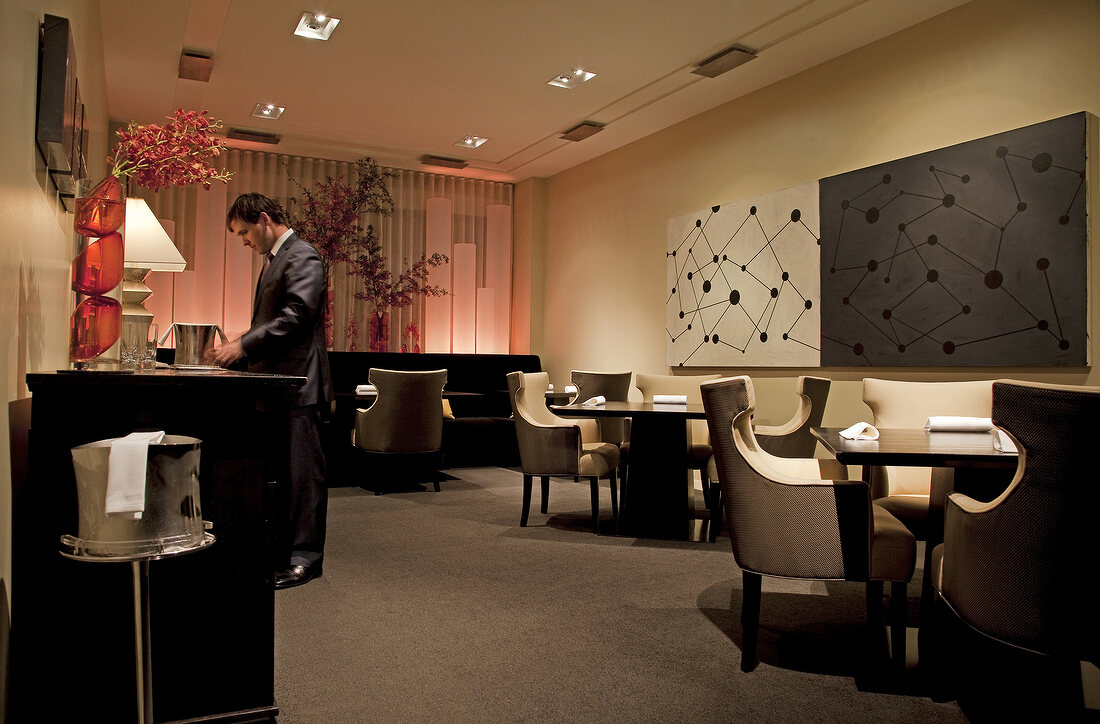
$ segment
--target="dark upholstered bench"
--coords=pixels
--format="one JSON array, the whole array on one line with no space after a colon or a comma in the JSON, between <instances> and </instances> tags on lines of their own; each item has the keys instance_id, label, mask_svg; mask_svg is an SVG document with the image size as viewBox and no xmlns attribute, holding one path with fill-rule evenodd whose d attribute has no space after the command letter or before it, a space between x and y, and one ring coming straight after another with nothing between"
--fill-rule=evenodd
<instances>
[{"instance_id":1,"label":"dark upholstered bench","mask_svg":"<svg viewBox=\"0 0 1100 724\"><path fill-rule=\"evenodd\" d=\"M492 466L514 466L519 464L518 449L508 396L506 375L511 371L541 372L541 361L537 355L342 352L331 351L329 357L336 400L333 416L326 425L324 440L332 485L354 484L363 474L355 468L361 461L355 455L350 441L355 422L355 409L369 404L368 400L355 396L355 386L368 383L369 370L373 367L386 369L411 370L448 369L448 379L444 390L455 418L443 420L443 463L445 467Z\"/></svg>"}]
</instances>

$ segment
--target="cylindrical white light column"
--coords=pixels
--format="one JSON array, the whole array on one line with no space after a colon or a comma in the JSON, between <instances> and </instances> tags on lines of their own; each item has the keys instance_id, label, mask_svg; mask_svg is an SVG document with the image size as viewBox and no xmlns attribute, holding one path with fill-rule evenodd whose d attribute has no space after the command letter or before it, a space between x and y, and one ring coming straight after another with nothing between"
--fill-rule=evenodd
<instances>
[{"instance_id":1,"label":"cylindrical white light column","mask_svg":"<svg viewBox=\"0 0 1100 724\"><path fill-rule=\"evenodd\" d=\"M497 342L495 334L495 294L493 288L478 288L476 292L476 351L479 354L494 353L502 351L497 347Z\"/></svg>"},{"instance_id":2,"label":"cylindrical white light column","mask_svg":"<svg viewBox=\"0 0 1100 724\"><path fill-rule=\"evenodd\" d=\"M488 205L486 209L486 234L485 287L494 289L495 322L493 336L494 340L492 352L507 354L510 350L512 270L512 210L510 206L502 205ZM481 320L479 316L478 324L480 334Z\"/></svg>"},{"instance_id":3,"label":"cylindrical white light column","mask_svg":"<svg viewBox=\"0 0 1100 724\"><path fill-rule=\"evenodd\" d=\"M442 198L431 198L426 201L425 231L426 235L426 252L429 257L435 253L441 253L451 259L451 263L429 269L428 284L443 287L449 292L453 291L452 280L452 269L455 264L451 247L452 233L452 200ZM434 297L428 296L425 301L424 341L423 348L428 353L450 353L451 347L452 295Z\"/></svg>"},{"instance_id":4,"label":"cylindrical white light column","mask_svg":"<svg viewBox=\"0 0 1100 724\"><path fill-rule=\"evenodd\" d=\"M471 243L453 244L453 295L452 348L453 353L474 353L476 344L476 245Z\"/></svg>"}]
</instances>

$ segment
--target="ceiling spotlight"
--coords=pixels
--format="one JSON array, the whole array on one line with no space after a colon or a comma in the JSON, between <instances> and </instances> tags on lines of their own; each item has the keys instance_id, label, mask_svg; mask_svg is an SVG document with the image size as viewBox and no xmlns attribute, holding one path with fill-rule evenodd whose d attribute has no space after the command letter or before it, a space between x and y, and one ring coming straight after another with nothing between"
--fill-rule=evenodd
<instances>
[{"instance_id":1,"label":"ceiling spotlight","mask_svg":"<svg viewBox=\"0 0 1100 724\"><path fill-rule=\"evenodd\" d=\"M569 89L574 88L595 77L596 73L585 70L581 68L572 68L557 75L548 81L547 84L558 87Z\"/></svg>"},{"instance_id":2,"label":"ceiling spotlight","mask_svg":"<svg viewBox=\"0 0 1100 724\"><path fill-rule=\"evenodd\" d=\"M271 119L271 120L279 118L285 110L285 107L281 107L268 103L257 103L251 113L252 116L260 118Z\"/></svg>"},{"instance_id":3,"label":"ceiling spotlight","mask_svg":"<svg viewBox=\"0 0 1100 724\"><path fill-rule=\"evenodd\" d=\"M293 35L320 40L327 40L341 19L304 11Z\"/></svg>"},{"instance_id":4,"label":"ceiling spotlight","mask_svg":"<svg viewBox=\"0 0 1100 724\"><path fill-rule=\"evenodd\" d=\"M473 135L468 135L453 145L469 148L477 148L486 142L489 138Z\"/></svg>"}]
</instances>

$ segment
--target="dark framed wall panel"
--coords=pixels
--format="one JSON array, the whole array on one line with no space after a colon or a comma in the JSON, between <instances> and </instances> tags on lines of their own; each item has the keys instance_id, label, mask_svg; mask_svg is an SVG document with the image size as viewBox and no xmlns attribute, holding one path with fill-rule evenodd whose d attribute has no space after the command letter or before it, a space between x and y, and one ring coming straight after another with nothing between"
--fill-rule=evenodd
<instances>
[{"instance_id":1,"label":"dark framed wall panel","mask_svg":"<svg viewBox=\"0 0 1100 724\"><path fill-rule=\"evenodd\" d=\"M823 179L820 183L821 227L821 365L826 366L1080 366L1088 364L1087 309L1086 116L1084 112Z\"/></svg>"}]
</instances>

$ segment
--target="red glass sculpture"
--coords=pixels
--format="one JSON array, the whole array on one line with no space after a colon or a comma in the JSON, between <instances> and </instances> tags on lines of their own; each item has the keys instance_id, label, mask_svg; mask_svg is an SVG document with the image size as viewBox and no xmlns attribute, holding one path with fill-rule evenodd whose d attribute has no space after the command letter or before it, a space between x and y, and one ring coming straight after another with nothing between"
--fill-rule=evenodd
<instances>
[{"instance_id":1,"label":"red glass sculpture","mask_svg":"<svg viewBox=\"0 0 1100 724\"><path fill-rule=\"evenodd\" d=\"M123 239L119 233L113 232L97 240L92 241L74 260L72 266L72 290L87 295L104 295L116 287L122 281L124 264L124 250Z\"/></svg>"}]
</instances>

